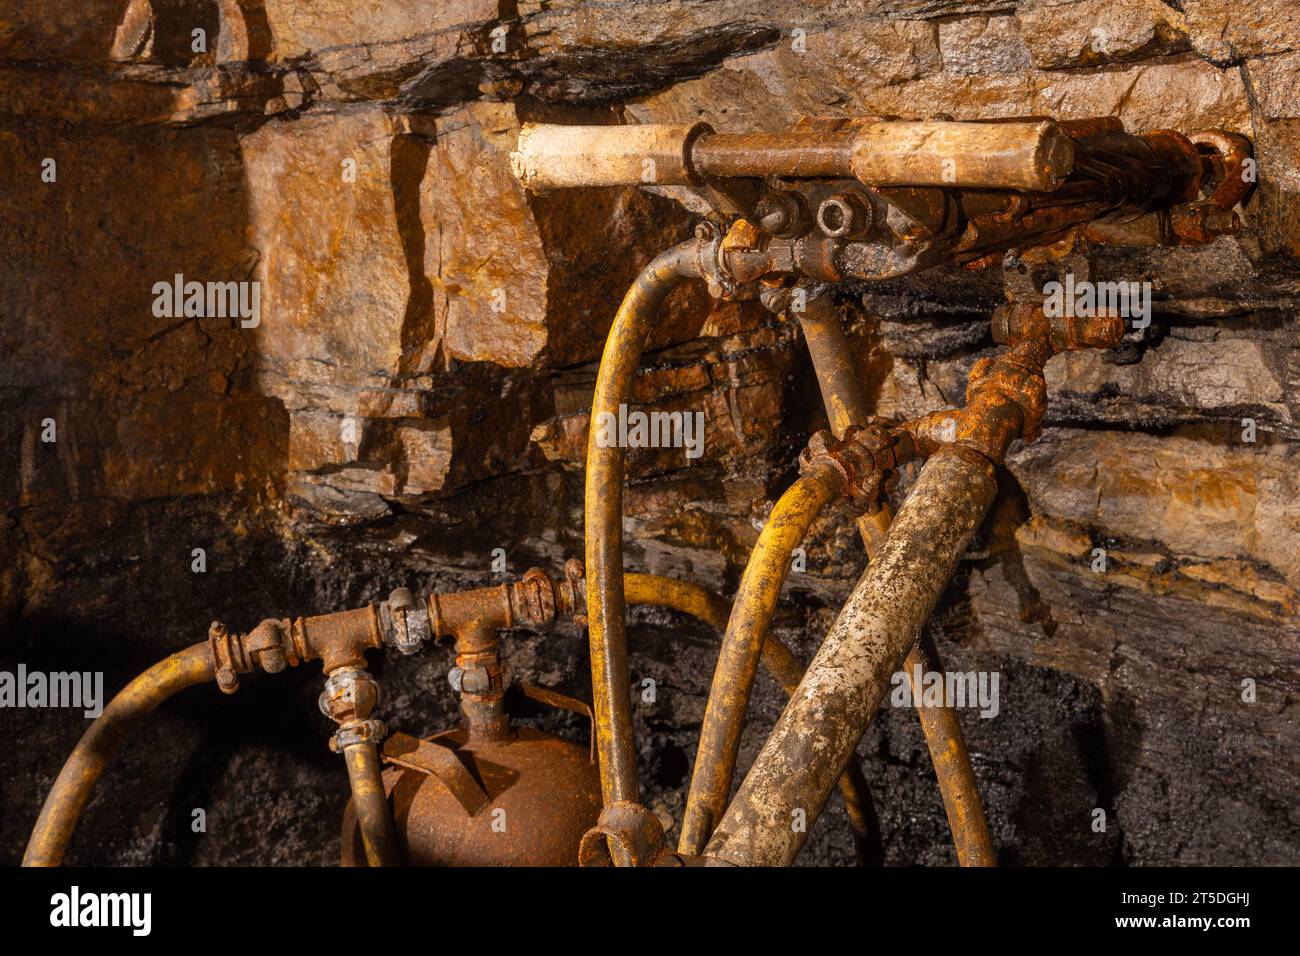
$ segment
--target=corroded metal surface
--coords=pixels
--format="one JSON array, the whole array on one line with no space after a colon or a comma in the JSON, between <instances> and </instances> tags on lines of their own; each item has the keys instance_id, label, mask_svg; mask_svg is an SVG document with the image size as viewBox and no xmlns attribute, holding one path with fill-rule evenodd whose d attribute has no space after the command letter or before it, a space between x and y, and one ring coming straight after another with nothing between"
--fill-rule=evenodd
<instances>
[{"instance_id":1,"label":"corroded metal surface","mask_svg":"<svg viewBox=\"0 0 1300 956\"><path fill-rule=\"evenodd\" d=\"M652 323L662 303L681 280L700 273L698 242L686 242L650 262L626 295L611 326L600 365L593 401L585 483L585 562L594 706L602 787L605 803L638 800L634 736L632 731L624 614L622 532L624 457L621 447L601 447L597 423L602 413L617 415L619 405L628 401L634 374Z\"/></svg>"},{"instance_id":2,"label":"corroded metal surface","mask_svg":"<svg viewBox=\"0 0 1300 956\"><path fill-rule=\"evenodd\" d=\"M934 412L903 424L913 435L917 449L923 454L932 454L941 449L982 458L986 464L1001 462L1011 441L1020 437L1030 442L1038 436L1046 406L1046 385L1043 374L1044 364L1051 354L1051 347L1041 339L1026 339L995 358L980 359L973 365L967 385L967 405L957 410Z\"/></svg>"},{"instance_id":3,"label":"corroded metal surface","mask_svg":"<svg viewBox=\"0 0 1300 956\"><path fill-rule=\"evenodd\" d=\"M787 865L793 861L832 787L883 697L891 674L898 671L995 493L996 486L987 471L959 456L944 453L928 460L893 524L881 549L855 587L704 851L706 856L737 865Z\"/></svg>"},{"instance_id":4,"label":"corroded metal surface","mask_svg":"<svg viewBox=\"0 0 1300 956\"><path fill-rule=\"evenodd\" d=\"M957 859L961 866L997 866L997 857L988 828L975 776L956 709L946 703L937 706L927 704L916 709L928 747L952 836ZM920 638L906 658L903 667L907 674L914 700L920 700L921 689L915 685L914 674L943 673L943 665L931 636L923 631Z\"/></svg>"},{"instance_id":5,"label":"corroded metal surface","mask_svg":"<svg viewBox=\"0 0 1300 956\"><path fill-rule=\"evenodd\" d=\"M957 711L946 704L917 709L954 840L958 863L963 866L996 866L996 858ZM800 319L833 434L843 436L855 423L867 420L870 408L841 323L826 296L811 301ZM856 522L870 558L874 562L881 551L892 516L888 504L873 514L865 515ZM920 664L922 672L942 670L942 663L931 638L921 628L919 640L906 657L904 668L910 676ZM849 767L857 766L856 760L850 758Z\"/></svg>"},{"instance_id":6,"label":"corroded metal surface","mask_svg":"<svg viewBox=\"0 0 1300 956\"><path fill-rule=\"evenodd\" d=\"M371 716L380 698L380 686L365 670L349 666L341 666L328 674L319 702L320 710L338 724L338 731L330 741L331 749L343 755L349 778L352 797L368 866L398 866L399 859L392 820L383 790L378 745L387 732L385 725Z\"/></svg>"},{"instance_id":7,"label":"corroded metal surface","mask_svg":"<svg viewBox=\"0 0 1300 956\"><path fill-rule=\"evenodd\" d=\"M726 631L730 610L725 601L710 591L696 584L658 575L628 574L625 578L626 601L630 604L650 604L667 607L692 616L711 625L721 633ZM879 823L869 787L857 761L850 760L837 782L854 836L858 861L862 865L879 865L883 854ZM788 696L794 693L804 673L804 667L785 643L769 631L763 643L761 661L764 668ZM679 839L678 854L689 853Z\"/></svg>"},{"instance_id":8,"label":"corroded metal surface","mask_svg":"<svg viewBox=\"0 0 1300 956\"><path fill-rule=\"evenodd\" d=\"M822 508L839 492L844 479L830 463L823 463L801 476L777 501L761 533L740 582L713 677L701 731L683 819L679 851L698 855L720 816L730 792L737 754L755 676L771 619L790 568L793 549L799 546Z\"/></svg>"},{"instance_id":9,"label":"corroded metal surface","mask_svg":"<svg viewBox=\"0 0 1300 956\"><path fill-rule=\"evenodd\" d=\"M517 728L508 740L471 741L464 729L435 735L422 744L443 751L446 759L457 761L481 786L486 797L472 810L435 775L405 765L384 770L383 779L394 820L402 861L412 866L572 866L578 863L578 848L583 834L596 824L601 802L598 775L586 748L528 728ZM343 820L343 866L363 865L364 856L354 808L349 806Z\"/></svg>"},{"instance_id":10,"label":"corroded metal surface","mask_svg":"<svg viewBox=\"0 0 1300 956\"><path fill-rule=\"evenodd\" d=\"M86 731L63 766L43 806L32 833L23 860L23 866L59 866L81 814L106 767L133 729L164 700L187 687L214 680L214 666L208 644L204 642L174 654L146 670L118 693Z\"/></svg>"},{"instance_id":11,"label":"corroded metal surface","mask_svg":"<svg viewBox=\"0 0 1300 956\"><path fill-rule=\"evenodd\" d=\"M355 812L362 841L367 865L371 867L399 865L400 859L392 819L386 799L377 747L373 741L367 741L342 748L348 773L352 796L352 805Z\"/></svg>"}]
</instances>

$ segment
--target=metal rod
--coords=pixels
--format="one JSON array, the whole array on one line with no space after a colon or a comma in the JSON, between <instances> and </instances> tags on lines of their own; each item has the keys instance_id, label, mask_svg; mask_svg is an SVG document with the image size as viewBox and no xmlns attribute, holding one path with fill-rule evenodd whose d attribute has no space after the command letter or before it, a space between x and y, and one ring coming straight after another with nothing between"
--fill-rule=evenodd
<instances>
[{"instance_id":1,"label":"metal rod","mask_svg":"<svg viewBox=\"0 0 1300 956\"><path fill-rule=\"evenodd\" d=\"M806 537L808 529L826 504L839 492L843 482L841 474L828 464L801 476L779 499L761 533L741 579L715 669L702 726L693 773L685 807L679 853L699 854L724 810L730 793L737 755L755 675L772 616L790 567L793 551Z\"/></svg>"},{"instance_id":2,"label":"metal rod","mask_svg":"<svg viewBox=\"0 0 1300 956\"><path fill-rule=\"evenodd\" d=\"M729 134L705 132L695 143L690 155L694 166L702 176L713 178L760 177L764 176L848 178L852 176L852 150L854 139L852 129L830 131L819 128L796 128L778 133Z\"/></svg>"},{"instance_id":3,"label":"metal rod","mask_svg":"<svg viewBox=\"0 0 1300 956\"><path fill-rule=\"evenodd\" d=\"M995 866L996 858L957 711L945 703L941 706L917 708L951 830L959 866ZM809 301L799 319L820 387L831 430L837 438L842 437L849 426L864 423L870 416L870 409L843 325L827 295ZM903 665L910 682L918 667L921 673L940 672L944 669L933 641L924 631ZM876 559L892 516L886 504L876 515L859 518L858 526L871 561Z\"/></svg>"},{"instance_id":4,"label":"metal rod","mask_svg":"<svg viewBox=\"0 0 1300 956\"><path fill-rule=\"evenodd\" d=\"M945 452L928 459L877 555L858 582L705 849L705 855L736 865L790 865L805 841L808 829L823 807L836 777L841 773L884 695L891 676L902 664L996 492L990 468L966 456Z\"/></svg>"},{"instance_id":5,"label":"metal rod","mask_svg":"<svg viewBox=\"0 0 1300 956\"><path fill-rule=\"evenodd\" d=\"M630 689L624 618L622 517L623 509L624 452L620 447L605 447L600 440L602 415L617 416L619 405L628 401L635 372L653 320L669 293L686 278L698 276L697 243L691 240L661 254L642 271L625 297L611 326L597 377L590 424L585 485L585 560L596 739L604 804L639 801L635 745L631 721Z\"/></svg>"},{"instance_id":6,"label":"metal rod","mask_svg":"<svg viewBox=\"0 0 1300 956\"><path fill-rule=\"evenodd\" d=\"M59 866L93 789L117 751L135 727L162 702L185 688L215 679L209 644L204 641L172 655L143 672L118 693L83 735L61 770L42 808L24 855L23 866Z\"/></svg>"}]
</instances>

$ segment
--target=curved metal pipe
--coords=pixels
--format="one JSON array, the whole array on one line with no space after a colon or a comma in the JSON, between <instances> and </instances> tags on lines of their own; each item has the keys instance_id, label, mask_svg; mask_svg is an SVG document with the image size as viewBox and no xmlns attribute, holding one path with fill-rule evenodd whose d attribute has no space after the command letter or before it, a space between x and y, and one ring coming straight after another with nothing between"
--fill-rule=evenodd
<instances>
[{"instance_id":1,"label":"curved metal pipe","mask_svg":"<svg viewBox=\"0 0 1300 956\"><path fill-rule=\"evenodd\" d=\"M625 297L613 321L602 356L593 399L585 482L585 559L595 725L603 799L606 806L619 801L639 802L635 743L632 731L629 678L626 649L622 521L623 509L624 454L620 447L604 447L599 440L602 414L617 416L619 404L626 403L651 324L668 294L686 278L699 276L698 242L693 240L670 249L653 260L639 275Z\"/></svg>"},{"instance_id":2,"label":"curved metal pipe","mask_svg":"<svg viewBox=\"0 0 1300 956\"><path fill-rule=\"evenodd\" d=\"M625 597L628 604L646 604L667 607L692 616L722 632L726 631L730 610L723 599L699 585L664 576L632 573L625 576ZM868 784L857 761L851 759L840 776L838 786L854 836L859 865L880 865L883 853L879 823ZM804 673L804 668L789 647L776 635L768 633L762 647L761 664L788 696L794 693Z\"/></svg>"},{"instance_id":3,"label":"curved metal pipe","mask_svg":"<svg viewBox=\"0 0 1300 956\"><path fill-rule=\"evenodd\" d=\"M935 771L960 866L995 866L997 861L961 726L955 709L946 705L935 707L919 707L917 711ZM850 426L867 421L870 409L842 323L826 295L810 300L799 320L820 387L831 430L839 439ZM910 682L919 667L921 673L942 672L943 666L931 636L923 632L903 665ZM892 518L887 504L876 515L859 518L858 526L870 559L875 561Z\"/></svg>"},{"instance_id":4,"label":"curved metal pipe","mask_svg":"<svg viewBox=\"0 0 1300 956\"><path fill-rule=\"evenodd\" d=\"M373 867L388 867L400 865L400 859L393 823L381 774L382 767L377 747L372 741L344 746L343 751L352 793L352 800L368 866Z\"/></svg>"},{"instance_id":5,"label":"curved metal pipe","mask_svg":"<svg viewBox=\"0 0 1300 956\"><path fill-rule=\"evenodd\" d=\"M828 463L801 476L779 499L761 533L741 579L712 681L684 814L679 852L698 856L726 806L755 675L771 621L790 567L793 550L803 541L816 517L843 485L842 475Z\"/></svg>"},{"instance_id":6,"label":"curved metal pipe","mask_svg":"<svg viewBox=\"0 0 1300 956\"><path fill-rule=\"evenodd\" d=\"M138 723L164 701L186 687L214 680L214 668L208 642L203 642L171 655L143 672L118 693L83 735L61 770L42 808L24 855L22 866L59 866L93 789L116 752Z\"/></svg>"}]
</instances>

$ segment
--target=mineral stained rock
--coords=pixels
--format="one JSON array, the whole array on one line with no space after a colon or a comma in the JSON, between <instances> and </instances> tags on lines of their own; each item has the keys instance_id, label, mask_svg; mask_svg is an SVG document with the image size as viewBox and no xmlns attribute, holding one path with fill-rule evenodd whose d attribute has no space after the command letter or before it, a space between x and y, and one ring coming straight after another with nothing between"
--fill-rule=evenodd
<instances>
[{"instance_id":1,"label":"mineral stained rock","mask_svg":"<svg viewBox=\"0 0 1300 956\"><path fill-rule=\"evenodd\" d=\"M999 505L949 587L931 627L950 668L1001 673L999 717L963 716L994 838L1005 864L1300 863L1297 613L1300 608L1300 120L1296 104L1300 27L1289 0L894 0L617 2L102 0L76 5L0 0L0 379L1 667L101 670L112 689L164 654L202 638L214 618L245 629L265 617L330 610L384 597L395 586L452 588L501 580L499 554L511 573L581 554L581 474L596 360L622 292L654 253L690 235L699 201L676 190L627 188L529 196L510 175L508 155L521 122L708 122L721 129L783 129L804 116L1118 116L1132 129L1225 127L1253 138L1261 175L1240 236L1201 249L1103 252L1105 276L1153 283L1153 325L1119 350L1056 358L1047 369L1052 402L1042 438L1010 454ZM792 478L797 450L824 419L800 336L752 304L719 304L690 287L675 294L652 336L633 398L638 408L704 414L704 455L648 448L629 456L628 567L690 578L730 594L772 503ZM233 699L196 688L167 706L102 783L70 852L72 863L334 863L346 782L314 705L320 674L304 669L247 683ZM987 318L1002 296L997 275L944 270L838 295L857 360L880 414L909 416L959 402L971 363L993 351ZM655 678L659 693L635 709L645 787L658 811L678 821L718 637L667 612L633 611L633 679ZM914 714L887 709L858 748L881 814L889 863L951 864L952 846ZM1 711L11 741L0 776L0 862L16 862L45 793L86 721L70 711ZM807 659L866 560L851 527L829 515L815 525L774 627ZM455 720L445 652L377 662L389 725L428 734ZM505 641L514 674L579 695L590 693L584 635L565 628ZM259 282L259 321L156 316L152 288L179 275L200 282ZM804 863L851 863L843 812L834 803L811 832ZM781 694L761 679L740 756L747 765L782 708ZM523 720L582 738L582 722L512 699ZM207 809L208 832L190 829L193 807Z\"/></svg>"}]
</instances>

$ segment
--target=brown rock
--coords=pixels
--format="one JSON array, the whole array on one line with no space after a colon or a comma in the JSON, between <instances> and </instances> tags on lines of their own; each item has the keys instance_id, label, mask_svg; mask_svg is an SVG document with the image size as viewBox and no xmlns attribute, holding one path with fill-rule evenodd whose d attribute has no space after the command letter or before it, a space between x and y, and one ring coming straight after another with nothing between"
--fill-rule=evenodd
<instances>
[{"instance_id":1,"label":"brown rock","mask_svg":"<svg viewBox=\"0 0 1300 956\"><path fill-rule=\"evenodd\" d=\"M1179 52L1190 49L1181 14L1159 0L1031 0L1017 9L1016 16L1034 64L1043 69L1056 69L1130 60Z\"/></svg>"},{"instance_id":2,"label":"brown rock","mask_svg":"<svg viewBox=\"0 0 1300 956\"><path fill-rule=\"evenodd\" d=\"M941 21L938 26L940 47L945 71L951 74L962 75L1018 72L1030 67L1031 59L1017 19L1013 16L973 16Z\"/></svg>"},{"instance_id":3,"label":"brown rock","mask_svg":"<svg viewBox=\"0 0 1300 956\"><path fill-rule=\"evenodd\" d=\"M1263 116L1269 119L1300 119L1300 103L1295 92L1300 88L1300 50L1292 52L1266 58L1249 60L1245 65L1254 89L1255 106Z\"/></svg>"},{"instance_id":4,"label":"brown rock","mask_svg":"<svg viewBox=\"0 0 1300 956\"><path fill-rule=\"evenodd\" d=\"M1182 5L1186 16L1187 31L1192 44L1198 53L1215 63L1226 65L1247 58L1300 50L1300 26L1291 0L1259 0L1245 4L1230 0L1184 0Z\"/></svg>"},{"instance_id":5,"label":"brown rock","mask_svg":"<svg viewBox=\"0 0 1300 956\"><path fill-rule=\"evenodd\" d=\"M412 297L412 276L399 224L400 199L416 203L416 194L399 196L392 180L404 173L394 145L400 134L392 119L377 110L336 117L317 117L295 122L272 121L240 142L247 180L250 240L262 253L255 276L262 284L262 322L257 331L258 351L288 379L358 385L369 383L387 384L390 377L425 360L427 341L416 341L407 348L403 338ZM424 318L417 314L408 317L412 324Z\"/></svg>"},{"instance_id":6,"label":"brown rock","mask_svg":"<svg viewBox=\"0 0 1300 956\"><path fill-rule=\"evenodd\" d=\"M451 465L453 446L451 430L446 421L406 425L397 428L395 434L401 450L400 460L405 469L401 484L401 493L409 495L420 495L438 491L445 484Z\"/></svg>"},{"instance_id":7,"label":"brown rock","mask_svg":"<svg viewBox=\"0 0 1300 956\"><path fill-rule=\"evenodd\" d=\"M1173 127L1194 129L1218 126L1236 131L1250 130L1249 105L1239 72L1220 70L1198 59L1170 60L1101 72L1026 71L1019 73L956 76L944 72L901 83L881 82L859 71L847 82L839 59L822 54L831 44L821 44L796 59L784 52L767 51L735 58L724 68L629 104L628 112L640 122L688 122L703 119L721 129L779 129L807 116L899 115L927 117L941 112L963 119L1033 114L1070 118L1117 115L1134 131Z\"/></svg>"},{"instance_id":8,"label":"brown rock","mask_svg":"<svg viewBox=\"0 0 1300 956\"><path fill-rule=\"evenodd\" d=\"M1008 465L1027 492L1033 513L1055 521L1067 521L1123 541L1155 541L1173 554L1199 559L1251 560L1263 571L1279 575L1293 588L1300 584L1300 553L1287 542L1300 530L1300 515L1292 506L1299 493L1295 449L1265 442L1226 444L1175 435L1157 437L1140 434L1062 430L1049 432L1008 459Z\"/></svg>"}]
</instances>

